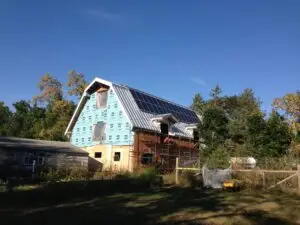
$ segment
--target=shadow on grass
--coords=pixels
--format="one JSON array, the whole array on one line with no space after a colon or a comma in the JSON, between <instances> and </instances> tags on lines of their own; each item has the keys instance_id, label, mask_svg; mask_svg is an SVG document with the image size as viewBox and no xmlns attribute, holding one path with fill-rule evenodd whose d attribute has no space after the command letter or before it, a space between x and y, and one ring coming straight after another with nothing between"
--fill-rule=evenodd
<instances>
[{"instance_id":1,"label":"shadow on grass","mask_svg":"<svg viewBox=\"0 0 300 225\"><path fill-rule=\"evenodd\" d=\"M132 224L223 224L222 220L218 221L219 218L228 218L228 224L244 224L240 222L229 223L232 218L237 216L248 224L294 224L281 218L268 214L264 211L254 210L250 211L244 210L236 205L241 202L245 202L254 196L243 193L244 196L239 197L239 193L231 193L212 190L198 190L189 188L171 187L156 191L152 191L144 185L128 180L105 180L103 181L75 182L58 183L36 190L23 192L5 193L0 194L0 218L1 224L28 224L32 225L39 224L73 224L121 224L123 225ZM253 204L257 203L253 199ZM237 207L233 211L232 207Z\"/></svg>"}]
</instances>

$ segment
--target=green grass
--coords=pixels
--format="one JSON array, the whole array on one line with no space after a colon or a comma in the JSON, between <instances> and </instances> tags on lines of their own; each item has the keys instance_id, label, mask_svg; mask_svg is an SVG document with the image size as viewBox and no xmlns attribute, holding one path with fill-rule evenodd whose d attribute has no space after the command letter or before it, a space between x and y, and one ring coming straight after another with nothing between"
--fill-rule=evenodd
<instances>
[{"instance_id":1,"label":"green grass","mask_svg":"<svg viewBox=\"0 0 300 225\"><path fill-rule=\"evenodd\" d=\"M73 224L120 224L124 225L133 224L192 224L213 224L282 224L300 224L300 197L278 192L253 192L245 191L237 192L184 188L174 186L163 188L158 191L152 191L144 187L123 180L119 181L68 182L52 185L42 188L11 193L0 193L0 218L1 224L22 224L41 225L54 224L58 225Z\"/></svg>"}]
</instances>

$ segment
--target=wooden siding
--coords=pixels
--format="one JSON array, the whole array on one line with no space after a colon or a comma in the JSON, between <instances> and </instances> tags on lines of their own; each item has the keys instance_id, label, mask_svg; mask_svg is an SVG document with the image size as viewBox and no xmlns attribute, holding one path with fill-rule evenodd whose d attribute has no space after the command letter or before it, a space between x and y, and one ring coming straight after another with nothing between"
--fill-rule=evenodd
<instances>
[{"instance_id":1,"label":"wooden siding","mask_svg":"<svg viewBox=\"0 0 300 225\"><path fill-rule=\"evenodd\" d=\"M140 130L141 131L135 131L133 152L131 153L131 157L135 159L133 160L134 164L132 168L137 169L141 166L141 158L144 153L152 153L154 157L158 157L162 159L167 164L166 166L168 170L172 170L175 168L176 158L177 157L190 159L188 158L194 158L198 156L198 151L193 140L191 139L175 137L176 136L164 136L160 134L157 134ZM169 143L164 143L165 138L169 138Z\"/></svg>"}]
</instances>

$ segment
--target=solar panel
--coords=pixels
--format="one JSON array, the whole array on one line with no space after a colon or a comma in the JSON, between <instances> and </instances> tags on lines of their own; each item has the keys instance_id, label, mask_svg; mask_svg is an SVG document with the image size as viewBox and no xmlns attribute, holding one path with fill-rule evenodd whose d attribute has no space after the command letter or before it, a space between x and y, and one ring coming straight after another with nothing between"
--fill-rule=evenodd
<instances>
[{"instance_id":1,"label":"solar panel","mask_svg":"<svg viewBox=\"0 0 300 225\"><path fill-rule=\"evenodd\" d=\"M178 106L180 105L173 104L165 100L159 99L159 98L135 89L129 88L132 95L140 110L153 114L159 114L172 113L180 122L189 123L198 123L199 121L198 117L197 117L196 113L184 107Z\"/></svg>"}]
</instances>

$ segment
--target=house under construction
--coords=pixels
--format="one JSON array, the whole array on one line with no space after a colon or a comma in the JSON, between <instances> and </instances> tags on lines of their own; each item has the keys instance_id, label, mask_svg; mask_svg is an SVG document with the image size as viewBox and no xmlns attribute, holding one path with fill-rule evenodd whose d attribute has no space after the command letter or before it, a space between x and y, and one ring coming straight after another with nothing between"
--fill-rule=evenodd
<instances>
[{"instance_id":1,"label":"house under construction","mask_svg":"<svg viewBox=\"0 0 300 225\"><path fill-rule=\"evenodd\" d=\"M171 170L175 168L176 157L183 159L189 159L197 157L198 153L198 138L197 125L200 121L195 112L188 108L153 95L127 86L113 83L96 77L85 90L66 130L65 134L69 136L72 144L81 148L88 152L90 157L89 167L94 170L123 170L132 171L141 167L152 165L156 165L165 170Z\"/></svg>"}]
</instances>

